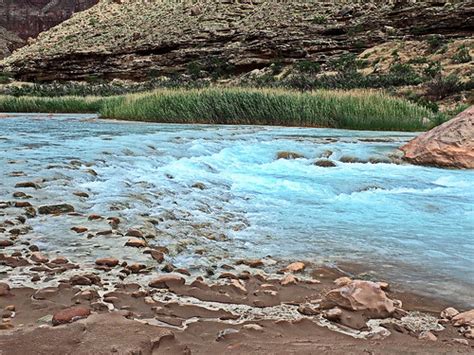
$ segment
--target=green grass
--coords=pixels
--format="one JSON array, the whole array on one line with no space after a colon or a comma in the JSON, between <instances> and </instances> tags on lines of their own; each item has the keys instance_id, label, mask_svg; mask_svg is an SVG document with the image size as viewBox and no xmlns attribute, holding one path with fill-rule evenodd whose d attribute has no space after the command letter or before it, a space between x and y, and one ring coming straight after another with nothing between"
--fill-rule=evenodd
<instances>
[{"instance_id":1,"label":"green grass","mask_svg":"<svg viewBox=\"0 0 474 355\"><path fill-rule=\"evenodd\" d=\"M211 88L186 90L180 89L168 89L139 94L103 98L91 97L65 97L47 98L0 96L0 112L22 112L75 113L98 112L103 118L168 123L227 124L262 125L342 128L348 129L413 131L426 130L433 125L430 119L434 115L431 111L421 106L403 99L393 97L380 92L365 90L350 91L322 90L311 92L302 92L278 89L260 89L238 88L228 89Z\"/></svg>"},{"instance_id":2,"label":"green grass","mask_svg":"<svg viewBox=\"0 0 474 355\"><path fill-rule=\"evenodd\" d=\"M0 112L25 112L32 113L36 112L47 113L94 113L99 112L105 100L113 101L113 98L87 97L72 96L54 97L39 97L23 96L19 97L9 96L0 96Z\"/></svg>"},{"instance_id":3,"label":"green grass","mask_svg":"<svg viewBox=\"0 0 474 355\"><path fill-rule=\"evenodd\" d=\"M323 90L306 93L285 90L271 89L213 89L177 90L159 90L151 93L130 95L118 102L105 102L100 112L102 116L108 118L157 122L182 123L240 124L343 128L350 129L418 131L430 128L430 121L425 119L432 116L431 112L425 108L402 99L392 97L379 92L363 90L355 91L329 91Z\"/></svg>"}]
</instances>

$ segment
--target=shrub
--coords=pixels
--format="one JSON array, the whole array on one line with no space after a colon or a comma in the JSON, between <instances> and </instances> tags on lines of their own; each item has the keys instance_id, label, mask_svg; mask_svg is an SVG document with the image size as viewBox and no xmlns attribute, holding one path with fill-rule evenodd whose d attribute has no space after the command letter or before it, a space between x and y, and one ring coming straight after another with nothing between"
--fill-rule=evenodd
<instances>
[{"instance_id":1,"label":"shrub","mask_svg":"<svg viewBox=\"0 0 474 355\"><path fill-rule=\"evenodd\" d=\"M442 36L438 35L432 35L428 37L426 41L427 41L429 47L429 51L432 53L434 53L443 46L444 42L444 40Z\"/></svg>"},{"instance_id":2,"label":"shrub","mask_svg":"<svg viewBox=\"0 0 474 355\"><path fill-rule=\"evenodd\" d=\"M454 54L452 59L453 63L458 64L467 63L471 61L471 56L469 52L469 50L465 45L461 45L463 46L460 46L455 54Z\"/></svg>"},{"instance_id":3,"label":"shrub","mask_svg":"<svg viewBox=\"0 0 474 355\"><path fill-rule=\"evenodd\" d=\"M431 98L438 99L438 100L443 99L451 95L462 91L464 87L460 80L458 76L454 74L450 74L449 76L439 76L434 79L427 84L427 96Z\"/></svg>"},{"instance_id":4,"label":"shrub","mask_svg":"<svg viewBox=\"0 0 474 355\"><path fill-rule=\"evenodd\" d=\"M317 15L313 17L311 21L314 23L319 24L323 24L327 23L328 20L326 16L324 15Z\"/></svg>"},{"instance_id":5,"label":"shrub","mask_svg":"<svg viewBox=\"0 0 474 355\"><path fill-rule=\"evenodd\" d=\"M321 66L319 63L307 60L303 60L296 63L296 67L298 71L302 73L315 74L319 73L321 70Z\"/></svg>"},{"instance_id":6,"label":"shrub","mask_svg":"<svg viewBox=\"0 0 474 355\"><path fill-rule=\"evenodd\" d=\"M11 82L13 80L11 74L3 72L0 72L0 84L7 84Z\"/></svg>"},{"instance_id":7,"label":"shrub","mask_svg":"<svg viewBox=\"0 0 474 355\"><path fill-rule=\"evenodd\" d=\"M442 71L442 65L438 62L430 62L428 66L423 69L423 74L429 78L434 78L440 75Z\"/></svg>"}]
</instances>

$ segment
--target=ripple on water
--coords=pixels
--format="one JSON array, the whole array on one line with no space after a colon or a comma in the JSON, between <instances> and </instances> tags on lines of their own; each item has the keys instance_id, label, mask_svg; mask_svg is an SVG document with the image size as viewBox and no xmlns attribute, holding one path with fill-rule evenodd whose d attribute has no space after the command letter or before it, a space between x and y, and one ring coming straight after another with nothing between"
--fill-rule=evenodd
<instances>
[{"instance_id":1,"label":"ripple on water","mask_svg":"<svg viewBox=\"0 0 474 355\"><path fill-rule=\"evenodd\" d=\"M456 171L386 163L395 149L414 135L409 133L263 127L191 126L103 121L80 115L18 115L0 120L0 165L2 169L0 200L10 199L14 184L26 177L10 176L11 171L23 171L29 180L38 181L43 187L34 192L33 204L64 202L72 203L79 212L121 217L125 221L122 228L145 225L158 236L152 243L169 245L175 265L201 267L228 262L227 258L259 257L270 255L277 258L354 262L367 264L382 275L408 284L417 289L442 295L468 298L473 291L472 262L474 255L474 175L472 171ZM88 260L109 254L137 261L146 260L142 254L122 247L124 240L117 237L86 238L69 230L77 221L72 217L37 217L33 223L36 242L51 252L60 249L61 253ZM279 151L297 152L304 157L295 160L275 159ZM321 157L333 161L337 166L329 168L313 165ZM72 194L77 191L87 192L88 200ZM97 222L96 230L107 227ZM366 161L383 162L370 165Z\"/></svg>"}]
</instances>

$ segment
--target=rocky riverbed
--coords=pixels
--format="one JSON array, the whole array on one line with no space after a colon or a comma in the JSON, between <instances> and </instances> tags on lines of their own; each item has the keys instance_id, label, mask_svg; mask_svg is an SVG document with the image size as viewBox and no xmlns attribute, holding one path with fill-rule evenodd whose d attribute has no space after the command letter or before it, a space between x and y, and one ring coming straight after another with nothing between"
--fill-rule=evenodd
<instances>
[{"instance_id":1,"label":"rocky riverbed","mask_svg":"<svg viewBox=\"0 0 474 355\"><path fill-rule=\"evenodd\" d=\"M318 219L317 239L309 239L314 224L284 226L288 218L301 221L308 216L297 211L312 206L298 190L310 191L320 204L312 208L325 210L327 218L338 213L349 219L356 217L350 210L331 211L320 192L335 186L318 186L319 180L303 186L306 176L297 173L305 167L331 181L338 177L328 172L358 168L359 174L366 174L364 181L377 181L378 187L367 187L372 199L388 202L372 191L387 189L386 182L371 169L375 166L397 172L403 180L412 168L419 174L405 194L415 194L424 178L438 181L435 193L455 198L469 174L400 165L392 150L412 135L349 132L241 127L182 127L171 125L130 124L98 121L94 116L32 116L2 117L0 207L0 305L2 312L0 339L2 354L35 353L114 353L124 354L229 352L242 353L324 352L339 353L372 351L388 353L407 352L472 352L474 319L472 307L472 284L455 275L451 284L443 284L441 270L438 283L432 274L420 271L400 279L410 269L402 262L395 283L388 284L382 277L393 275L382 267L378 273L365 272L371 265L360 261L378 248L362 250L356 234L367 230L354 221L350 241L356 245L362 258L350 257L351 250L333 244L322 219ZM416 280L429 276L419 287L427 289L432 298L407 292L411 280ZM469 238L468 207L454 229ZM433 262L433 245L427 244L426 263ZM351 194L340 192L337 196L354 205ZM455 203L462 208L469 203L469 193ZM422 192L424 206L436 201ZM437 225L446 238L452 237L442 223ZM397 250L395 242L381 237L381 241ZM335 231L344 238L344 229L333 223ZM466 240L465 254L472 250L472 240ZM249 178L256 189L242 188ZM390 181L391 188L402 188L396 179ZM253 161L252 148L263 161ZM326 248L311 249L316 240ZM373 204L373 217L382 212ZM459 178L453 190L451 176ZM438 291L451 285L451 293ZM312 253L301 252L304 243ZM348 179L345 188L356 188ZM252 197L253 209L245 202ZM379 250L378 259L387 260ZM264 168L255 173L255 164ZM407 224L416 227L408 217ZM297 237L288 236L291 229ZM436 241L436 233L428 230ZM331 253L339 257L329 259Z\"/></svg>"}]
</instances>

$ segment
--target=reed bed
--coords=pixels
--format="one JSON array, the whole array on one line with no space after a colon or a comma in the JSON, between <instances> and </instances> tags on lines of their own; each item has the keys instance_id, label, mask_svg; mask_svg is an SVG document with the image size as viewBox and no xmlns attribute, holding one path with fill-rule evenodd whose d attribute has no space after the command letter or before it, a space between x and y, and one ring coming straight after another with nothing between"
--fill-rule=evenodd
<instances>
[{"instance_id":1,"label":"reed bed","mask_svg":"<svg viewBox=\"0 0 474 355\"><path fill-rule=\"evenodd\" d=\"M64 97L48 98L26 97L0 97L0 112L31 112L70 113L99 112L102 118L167 123L250 125L296 126L305 127L320 127L369 130L416 131L429 129L433 124L431 120L433 114L425 108L403 99L393 97L378 91L363 90L351 91L325 90L310 92L302 92L278 89L222 88L210 88L206 89L164 89L151 92L112 97Z\"/></svg>"},{"instance_id":2,"label":"reed bed","mask_svg":"<svg viewBox=\"0 0 474 355\"><path fill-rule=\"evenodd\" d=\"M18 97L10 96L0 96L0 112L4 112L51 113L98 113L102 107L105 100L112 100L112 98L88 97L73 96L53 97L40 97L22 96Z\"/></svg>"},{"instance_id":3,"label":"reed bed","mask_svg":"<svg viewBox=\"0 0 474 355\"><path fill-rule=\"evenodd\" d=\"M225 89L211 88L188 90L160 90L150 93L129 95L117 103L105 102L100 112L103 117L118 119L174 123L231 124L345 128L350 129L416 131L429 128L431 122L427 118L433 114L427 109L403 99L393 97L380 92L364 90L352 91L323 90L305 93L294 91L271 89Z\"/></svg>"}]
</instances>

